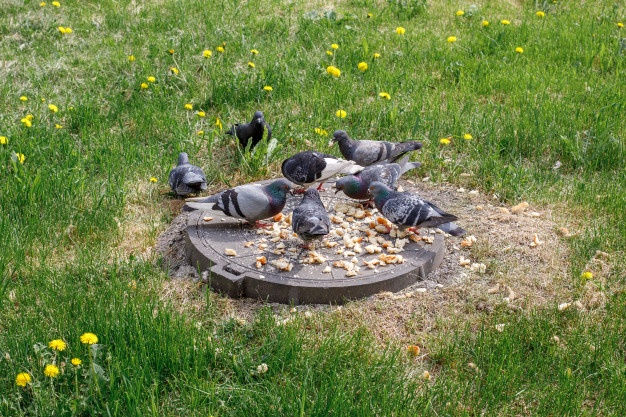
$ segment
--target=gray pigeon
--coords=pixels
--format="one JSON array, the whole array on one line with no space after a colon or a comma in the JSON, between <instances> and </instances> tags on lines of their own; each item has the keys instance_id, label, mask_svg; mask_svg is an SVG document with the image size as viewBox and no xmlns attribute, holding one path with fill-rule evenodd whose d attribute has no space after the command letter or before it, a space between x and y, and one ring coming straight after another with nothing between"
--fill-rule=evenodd
<instances>
[{"instance_id":1,"label":"gray pigeon","mask_svg":"<svg viewBox=\"0 0 626 417\"><path fill-rule=\"evenodd\" d=\"M344 130L336 130L330 144L332 145L335 141L339 144L340 151L345 158L353 161L362 166L367 166L378 163L385 162L395 162L408 152L420 149L422 146L421 142L411 141L397 143L391 142L367 140L352 140Z\"/></svg>"},{"instance_id":2,"label":"gray pigeon","mask_svg":"<svg viewBox=\"0 0 626 417\"><path fill-rule=\"evenodd\" d=\"M296 154L289 158L283 161L281 168L283 175L293 183L307 187L317 182L320 183L318 190L320 189L324 181L339 173L354 174L364 168L355 164L355 162L336 158L331 155L313 151L305 151Z\"/></svg>"},{"instance_id":3,"label":"gray pigeon","mask_svg":"<svg viewBox=\"0 0 626 417\"><path fill-rule=\"evenodd\" d=\"M378 181L374 181L369 188L370 193L374 196L374 200L376 207L381 214L390 221L402 228L411 227L438 228L454 236L459 236L464 234L465 230L451 222L457 220L457 216L444 212L433 204L423 199L417 194L409 192L398 192Z\"/></svg>"},{"instance_id":4,"label":"gray pigeon","mask_svg":"<svg viewBox=\"0 0 626 417\"><path fill-rule=\"evenodd\" d=\"M292 222L292 227L295 233L307 244L312 241L321 239L330 232L330 222L328 214L320 198L318 191L314 188L309 188L305 192L301 203L293 209Z\"/></svg>"},{"instance_id":5,"label":"gray pigeon","mask_svg":"<svg viewBox=\"0 0 626 417\"><path fill-rule=\"evenodd\" d=\"M261 226L258 221L272 217L281 212L285 205L287 197L286 196L292 185L286 179L282 178L265 185L253 184L247 184L223 191L219 193L206 198L197 198L187 199L186 205L189 209L196 210L219 210L224 212L228 216L240 219L244 219L250 223L257 222L257 226Z\"/></svg>"},{"instance_id":6,"label":"gray pigeon","mask_svg":"<svg viewBox=\"0 0 626 417\"><path fill-rule=\"evenodd\" d=\"M368 191L370 184L375 181L381 182L389 187L395 189L395 184L399 177L406 172L412 169L417 168L421 165L419 162L408 162L408 156L398 163L382 164L369 166L357 174L345 176L337 180L335 184L336 192L343 191L345 195L351 198L359 200L371 199L372 195Z\"/></svg>"},{"instance_id":7,"label":"gray pigeon","mask_svg":"<svg viewBox=\"0 0 626 417\"><path fill-rule=\"evenodd\" d=\"M178 157L178 165L170 171L168 181L172 191L179 196L184 196L193 193L197 193L207 188L206 177L203 171L200 167L190 164L187 153L181 152Z\"/></svg>"},{"instance_id":8,"label":"gray pigeon","mask_svg":"<svg viewBox=\"0 0 626 417\"><path fill-rule=\"evenodd\" d=\"M250 147L250 151L262 140L265 128L267 131L267 140L270 141L272 133L271 126L265 121L263 113L260 111L256 111L250 123L236 124L234 125L225 133L229 135L235 135L243 149L245 150L248 145L249 140L252 139Z\"/></svg>"}]
</instances>

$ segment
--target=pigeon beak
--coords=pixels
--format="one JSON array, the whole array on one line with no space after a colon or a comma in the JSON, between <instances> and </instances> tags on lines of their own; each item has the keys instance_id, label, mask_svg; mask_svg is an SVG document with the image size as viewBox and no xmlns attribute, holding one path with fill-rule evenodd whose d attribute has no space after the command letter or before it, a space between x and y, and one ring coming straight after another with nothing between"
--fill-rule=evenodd
<instances>
[{"instance_id":1,"label":"pigeon beak","mask_svg":"<svg viewBox=\"0 0 626 417\"><path fill-rule=\"evenodd\" d=\"M336 194L340 191L342 190L340 189L336 189L335 194Z\"/></svg>"}]
</instances>

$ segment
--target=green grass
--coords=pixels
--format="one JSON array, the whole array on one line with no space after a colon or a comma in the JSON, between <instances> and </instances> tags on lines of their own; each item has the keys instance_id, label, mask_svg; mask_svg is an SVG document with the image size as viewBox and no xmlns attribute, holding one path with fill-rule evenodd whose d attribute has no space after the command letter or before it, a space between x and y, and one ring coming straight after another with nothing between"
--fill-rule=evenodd
<instances>
[{"instance_id":1,"label":"green grass","mask_svg":"<svg viewBox=\"0 0 626 417\"><path fill-rule=\"evenodd\" d=\"M61 2L61 7L9 0L0 13L0 133L9 143L0 146L0 366L0 415L471 415L624 415L625 301L623 293L626 266L625 79L626 32L616 24L626 21L624 5L617 2L486 2L477 7L447 2L350 0L329 11L323 2L225 3L219 7L197 0L165 2ZM188 152L192 161L204 167L214 188L279 175L280 161L296 151L311 148L336 153L314 129L346 129L353 137L423 141L420 176L471 187L513 204L523 199L560 208L562 221L580 233L570 240L572 292L580 291L579 276L598 249L610 254L607 271L596 271L609 298L604 309L587 313L540 309L484 315L479 323L449 322L430 335L429 355L416 362L394 345L380 346L365 327L355 327L329 312L278 326L267 309L246 325L224 317L217 296L204 293L202 312L179 311L161 297L161 284L167 279L151 257L121 256L115 248L127 239L123 227L136 221L128 205L141 205L153 231L163 230L173 216L168 208L167 175L180 151ZM266 160L266 149L244 157L214 123L246 122L257 108L264 111L278 145ZM77 340L86 331L97 333L102 347L95 359L104 375L90 373L89 349ZM53 360L59 365L75 355L84 361L78 373L67 363L60 377L52 381L43 376L43 366ZM69 344L68 350L52 357L49 349L37 352L32 347L61 337ZM23 389L14 383L18 372L30 372L34 383ZM155 240L139 236L132 255L138 255ZM341 69L337 80L325 72L329 64ZM419 377L425 369L435 376L430 382ZM70 26L74 33L62 35L56 27ZM333 42L340 45L331 57L325 53ZM23 164L11 158L16 152L26 156ZM268 373L255 372L260 363L268 364ZM365 74L356 69L361 61L369 63ZM32 113L31 128L19 121ZM343 120L334 115L339 108L348 114ZM507 323L502 333L493 329L497 323ZM394 31L399 25L407 29L402 37ZM449 147L438 141L451 136ZM225 41L224 54L215 49Z\"/></svg>"}]
</instances>

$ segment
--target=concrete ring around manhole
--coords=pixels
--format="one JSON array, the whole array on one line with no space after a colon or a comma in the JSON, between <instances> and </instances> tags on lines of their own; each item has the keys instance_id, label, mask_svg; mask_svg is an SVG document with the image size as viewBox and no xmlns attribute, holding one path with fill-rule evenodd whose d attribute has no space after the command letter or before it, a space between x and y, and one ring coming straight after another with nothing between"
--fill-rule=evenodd
<instances>
[{"instance_id":1,"label":"concrete ring around manhole","mask_svg":"<svg viewBox=\"0 0 626 417\"><path fill-rule=\"evenodd\" d=\"M340 304L350 300L362 298L384 291L399 291L416 282L422 280L442 262L445 249L443 234L432 234L432 243L425 243L419 235L399 237L377 232L369 223L376 223L377 211L365 209L366 217L358 220L348 214L363 207L353 200L336 196L332 191L322 191L320 195L333 220L331 232L323 242L316 243L314 251L301 248L302 241L293 234L289 224L290 214L303 197L289 195L281 221L268 220L269 229L260 229L226 216L220 211L196 211L190 215L186 231L186 256L191 265L201 271L207 271L210 287L233 297L247 297L288 304ZM341 213L348 207L348 213Z\"/></svg>"}]
</instances>

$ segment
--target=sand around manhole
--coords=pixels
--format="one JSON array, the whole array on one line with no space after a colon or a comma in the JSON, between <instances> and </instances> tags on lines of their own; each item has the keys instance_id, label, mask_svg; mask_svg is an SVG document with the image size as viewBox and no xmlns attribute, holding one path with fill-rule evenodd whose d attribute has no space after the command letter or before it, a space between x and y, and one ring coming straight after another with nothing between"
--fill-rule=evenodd
<instances>
[{"instance_id":1,"label":"sand around manhole","mask_svg":"<svg viewBox=\"0 0 626 417\"><path fill-rule=\"evenodd\" d=\"M338 310L340 314L368 324L382 339L412 340L436 326L436 318L467 316L488 313L496 308L519 310L567 299L569 253L567 245L549 209L520 204L512 207L504 207L479 192L426 183L399 181L404 190L417 191L425 198L445 210L458 216L458 224L467 230L467 235L457 238L446 235L444 261L426 279L396 293L380 293L362 300L349 303L341 308L325 305L298 306L296 310ZM200 310L205 301L199 294L198 283L201 279L194 268L187 264L185 257L185 232L189 214L181 213L157 240L156 251L161 253L173 279L165 283L164 296L178 302L183 310L189 308ZM289 306L248 299L232 299L220 296L223 314L249 319L261 306L272 305L279 315L289 317Z\"/></svg>"}]
</instances>

